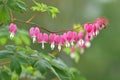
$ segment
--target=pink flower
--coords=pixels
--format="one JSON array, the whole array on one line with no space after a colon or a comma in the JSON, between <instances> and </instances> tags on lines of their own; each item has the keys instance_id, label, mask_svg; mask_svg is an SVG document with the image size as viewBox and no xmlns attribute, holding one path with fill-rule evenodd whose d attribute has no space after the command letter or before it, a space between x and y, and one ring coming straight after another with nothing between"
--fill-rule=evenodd
<instances>
[{"instance_id":1,"label":"pink flower","mask_svg":"<svg viewBox=\"0 0 120 80\"><path fill-rule=\"evenodd\" d=\"M44 49L44 43L47 43L48 41L48 34L45 33L41 34L43 33L38 33L37 38L38 43L42 43L42 49Z\"/></svg>"},{"instance_id":2,"label":"pink flower","mask_svg":"<svg viewBox=\"0 0 120 80\"><path fill-rule=\"evenodd\" d=\"M93 29L92 34L93 36L97 36L99 33L99 24L98 23L94 23L93 25Z\"/></svg>"},{"instance_id":3,"label":"pink flower","mask_svg":"<svg viewBox=\"0 0 120 80\"><path fill-rule=\"evenodd\" d=\"M100 24L99 25L99 29L102 30L104 27L105 29L108 23L108 19L104 18L97 18L96 23Z\"/></svg>"},{"instance_id":4,"label":"pink flower","mask_svg":"<svg viewBox=\"0 0 120 80\"><path fill-rule=\"evenodd\" d=\"M76 32L69 31L66 33L67 41L71 43L72 47L73 46L75 41L76 43L78 39L78 36Z\"/></svg>"},{"instance_id":5,"label":"pink flower","mask_svg":"<svg viewBox=\"0 0 120 80\"><path fill-rule=\"evenodd\" d=\"M56 34L50 34L49 36L49 40L51 44L51 49L53 50L55 47L55 40Z\"/></svg>"},{"instance_id":6,"label":"pink flower","mask_svg":"<svg viewBox=\"0 0 120 80\"><path fill-rule=\"evenodd\" d=\"M16 24L12 23L11 23L9 27L10 37L12 39L16 33L17 32L17 28Z\"/></svg>"},{"instance_id":7,"label":"pink flower","mask_svg":"<svg viewBox=\"0 0 120 80\"><path fill-rule=\"evenodd\" d=\"M36 38L39 33L40 33L40 29L37 27L33 28L35 27L31 27L29 31L30 35L30 37L34 38L33 39L33 44L36 40Z\"/></svg>"},{"instance_id":8,"label":"pink flower","mask_svg":"<svg viewBox=\"0 0 120 80\"><path fill-rule=\"evenodd\" d=\"M73 46L69 49L71 49L71 52L70 57L74 59L75 57L75 47Z\"/></svg>"},{"instance_id":9,"label":"pink flower","mask_svg":"<svg viewBox=\"0 0 120 80\"><path fill-rule=\"evenodd\" d=\"M61 46L64 44L65 40L64 41L64 36L60 35L56 35L55 38L55 44L58 45L58 50L60 51L61 50Z\"/></svg>"},{"instance_id":10,"label":"pink flower","mask_svg":"<svg viewBox=\"0 0 120 80\"><path fill-rule=\"evenodd\" d=\"M78 34L79 41L78 39L77 45L81 47L84 45L84 40L83 39L84 35L82 31L81 30Z\"/></svg>"},{"instance_id":11,"label":"pink flower","mask_svg":"<svg viewBox=\"0 0 120 80\"><path fill-rule=\"evenodd\" d=\"M84 28L87 33L90 34L91 34L92 30L93 29L92 24L86 23L85 25L84 23Z\"/></svg>"},{"instance_id":12,"label":"pink flower","mask_svg":"<svg viewBox=\"0 0 120 80\"><path fill-rule=\"evenodd\" d=\"M64 42L65 40L65 45L66 47L70 47L70 44L67 38L67 33L64 33L63 36Z\"/></svg>"}]
</instances>

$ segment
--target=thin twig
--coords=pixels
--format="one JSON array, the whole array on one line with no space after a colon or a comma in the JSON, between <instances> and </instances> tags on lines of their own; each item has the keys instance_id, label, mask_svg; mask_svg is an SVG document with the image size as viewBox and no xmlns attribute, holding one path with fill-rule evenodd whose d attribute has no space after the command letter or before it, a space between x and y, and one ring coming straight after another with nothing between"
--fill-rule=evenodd
<instances>
[{"instance_id":1,"label":"thin twig","mask_svg":"<svg viewBox=\"0 0 120 80\"><path fill-rule=\"evenodd\" d=\"M59 33L63 32L72 31L79 29L79 27L72 29L74 28L66 30L53 31L49 30L44 27L40 27L39 24L38 24L31 22L26 23L26 21L18 20L19 19L14 19L14 21L26 24L35 25L33 26L38 26L42 29L50 33Z\"/></svg>"},{"instance_id":2,"label":"thin twig","mask_svg":"<svg viewBox=\"0 0 120 80\"><path fill-rule=\"evenodd\" d=\"M40 12L38 12L35 14L30 18L25 22L28 23L32 21L35 17L39 15Z\"/></svg>"},{"instance_id":3,"label":"thin twig","mask_svg":"<svg viewBox=\"0 0 120 80\"><path fill-rule=\"evenodd\" d=\"M11 9L9 9L11 20L13 23L14 21L14 19L13 14Z\"/></svg>"}]
</instances>

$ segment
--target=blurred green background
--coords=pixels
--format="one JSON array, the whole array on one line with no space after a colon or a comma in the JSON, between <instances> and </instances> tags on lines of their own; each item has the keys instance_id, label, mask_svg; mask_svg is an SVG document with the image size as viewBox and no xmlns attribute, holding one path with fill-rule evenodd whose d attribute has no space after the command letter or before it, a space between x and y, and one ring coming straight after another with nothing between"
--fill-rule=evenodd
<instances>
[{"instance_id":1,"label":"blurred green background","mask_svg":"<svg viewBox=\"0 0 120 80\"><path fill-rule=\"evenodd\" d=\"M78 24L78 23L82 24L86 22L94 20L99 17L104 16L108 18L109 20L109 24L108 28L102 31L97 38L96 38L92 41L92 45L90 48L86 49L85 53L82 55L81 55L79 63L75 64L73 60L70 60L69 56L67 56L64 54L59 55L68 65L76 67L79 69L82 76L86 77L87 80L120 80L120 37L119 33L120 27L120 0L36 0L47 4L50 5L55 6L60 10L60 14L57 15L57 18L53 19L46 13L41 13L41 15L34 20L32 21L40 24L40 26L43 26L49 29L54 31L59 30L67 29L72 28L73 24ZM28 11L24 18L26 20L29 16L33 14L31 11ZM32 0L23 0L26 1L29 5L33 5L33 3L29 2ZM23 16L25 14L20 14L20 16ZM19 26L23 26L23 24L19 24Z\"/></svg>"}]
</instances>

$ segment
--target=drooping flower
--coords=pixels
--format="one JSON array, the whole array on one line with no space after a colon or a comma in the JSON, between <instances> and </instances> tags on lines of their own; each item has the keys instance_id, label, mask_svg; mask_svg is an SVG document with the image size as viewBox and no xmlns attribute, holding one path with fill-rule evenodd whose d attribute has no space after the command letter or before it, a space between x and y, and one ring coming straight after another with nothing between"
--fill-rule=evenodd
<instances>
[{"instance_id":1,"label":"drooping flower","mask_svg":"<svg viewBox=\"0 0 120 80\"><path fill-rule=\"evenodd\" d=\"M55 44L58 45L58 49L60 52L61 49L62 44L63 45L65 41L63 36L61 35L56 35L55 38Z\"/></svg>"},{"instance_id":2,"label":"drooping flower","mask_svg":"<svg viewBox=\"0 0 120 80\"><path fill-rule=\"evenodd\" d=\"M64 42L65 40L65 45L66 47L70 47L70 44L67 38L67 33L64 33L63 36Z\"/></svg>"},{"instance_id":3,"label":"drooping flower","mask_svg":"<svg viewBox=\"0 0 120 80\"><path fill-rule=\"evenodd\" d=\"M51 49L53 50L55 47L55 40L56 34L52 34L52 32L49 36L49 40L51 44Z\"/></svg>"},{"instance_id":4,"label":"drooping flower","mask_svg":"<svg viewBox=\"0 0 120 80\"><path fill-rule=\"evenodd\" d=\"M16 24L12 23L11 23L9 27L10 37L12 39L16 33L17 32L17 28Z\"/></svg>"},{"instance_id":5,"label":"drooping flower","mask_svg":"<svg viewBox=\"0 0 120 80\"><path fill-rule=\"evenodd\" d=\"M84 43L83 36L84 38L84 35L82 31L81 30L78 34L78 37L79 39L77 43L78 46L82 47Z\"/></svg>"},{"instance_id":6,"label":"drooping flower","mask_svg":"<svg viewBox=\"0 0 120 80\"><path fill-rule=\"evenodd\" d=\"M74 59L75 57L75 47L73 46L69 49L71 49L70 57Z\"/></svg>"},{"instance_id":7,"label":"drooping flower","mask_svg":"<svg viewBox=\"0 0 120 80\"><path fill-rule=\"evenodd\" d=\"M33 28L35 27L31 27L29 31L30 35L30 37L34 38L33 39L33 44L36 40L36 38L39 33L40 33L40 29L37 27Z\"/></svg>"},{"instance_id":8,"label":"drooping flower","mask_svg":"<svg viewBox=\"0 0 120 80\"><path fill-rule=\"evenodd\" d=\"M76 43L78 39L78 36L76 32L69 31L66 33L67 41L71 43L72 47L73 46L75 41Z\"/></svg>"},{"instance_id":9,"label":"drooping flower","mask_svg":"<svg viewBox=\"0 0 120 80\"><path fill-rule=\"evenodd\" d=\"M38 43L42 43L42 49L44 49L44 43L47 43L48 41L48 34L45 33L41 34L43 33L38 33L37 38Z\"/></svg>"},{"instance_id":10,"label":"drooping flower","mask_svg":"<svg viewBox=\"0 0 120 80\"><path fill-rule=\"evenodd\" d=\"M106 26L108 23L108 19L104 18L97 18L96 23L100 24L99 25L99 29L102 30L104 28L106 28Z\"/></svg>"},{"instance_id":11,"label":"drooping flower","mask_svg":"<svg viewBox=\"0 0 120 80\"><path fill-rule=\"evenodd\" d=\"M98 23L94 23L93 25L93 29L92 34L93 36L97 36L99 33L99 24Z\"/></svg>"}]
</instances>

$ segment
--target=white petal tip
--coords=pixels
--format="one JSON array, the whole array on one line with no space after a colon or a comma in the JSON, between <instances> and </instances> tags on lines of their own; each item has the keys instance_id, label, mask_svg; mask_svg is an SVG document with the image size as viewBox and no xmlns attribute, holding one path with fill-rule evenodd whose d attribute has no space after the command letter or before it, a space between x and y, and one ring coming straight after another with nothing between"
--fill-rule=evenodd
<instances>
[{"instance_id":1,"label":"white petal tip","mask_svg":"<svg viewBox=\"0 0 120 80\"><path fill-rule=\"evenodd\" d=\"M71 53L70 56L73 60L75 57L75 53Z\"/></svg>"},{"instance_id":2,"label":"white petal tip","mask_svg":"<svg viewBox=\"0 0 120 80\"><path fill-rule=\"evenodd\" d=\"M91 43L90 42L86 42L85 45L88 49L91 45Z\"/></svg>"}]
</instances>

